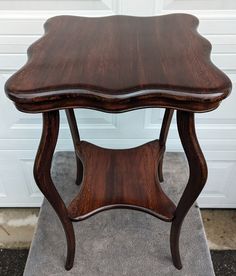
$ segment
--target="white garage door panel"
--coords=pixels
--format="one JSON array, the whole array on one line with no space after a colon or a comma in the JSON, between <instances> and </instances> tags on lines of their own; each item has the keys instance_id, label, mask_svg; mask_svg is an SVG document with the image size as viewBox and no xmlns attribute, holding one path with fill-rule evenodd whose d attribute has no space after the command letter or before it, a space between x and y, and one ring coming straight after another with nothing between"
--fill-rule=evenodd
<instances>
[{"instance_id":1,"label":"white garage door panel","mask_svg":"<svg viewBox=\"0 0 236 276\"><path fill-rule=\"evenodd\" d=\"M212 44L212 52L213 54L218 53L216 54L223 53L231 53L235 54L236 52L236 36L234 35L205 35L205 36Z\"/></svg>"},{"instance_id":2,"label":"white garage door panel","mask_svg":"<svg viewBox=\"0 0 236 276\"><path fill-rule=\"evenodd\" d=\"M32 0L28 1L20 0L14 0L16 1L11 0L5 1L1 0L0 2L0 6L1 10L9 10L13 11L26 10L35 10L35 6L39 10L50 10L54 11L55 9L60 10L79 10L83 11L84 10L88 11L93 10L105 10L107 9L110 4L111 6L112 1L97 1L87 0L81 1L73 0L75 1L53 0L49 1L41 0L36 1Z\"/></svg>"},{"instance_id":3,"label":"white garage door panel","mask_svg":"<svg viewBox=\"0 0 236 276\"><path fill-rule=\"evenodd\" d=\"M30 150L24 151L17 151L11 152L7 150L5 151L0 151L0 167L1 181L0 188L3 187L2 192L0 190L0 201L2 206L9 207L16 206L20 207L29 206L38 206L41 204L42 198L41 194L38 189L33 180L33 171L32 171L35 152ZM11 164L11 166L8 165Z\"/></svg>"},{"instance_id":4,"label":"white garage door panel","mask_svg":"<svg viewBox=\"0 0 236 276\"><path fill-rule=\"evenodd\" d=\"M181 10L219 10L232 9L236 9L236 4L234 0L167 0L163 2L163 7L164 9Z\"/></svg>"},{"instance_id":5,"label":"white garage door panel","mask_svg":"<svg viewBox=\"0 0 236 276\"><path fill-rule=\"evenodd\" d=\"M236 20L234 19L228 19L230 20L224 19L203 19L202 18L201 23L198 28L198 31L204 34L210 34L223 35L221 34L229 35L233 35L235 34L236 24Z\"/></svg>"},{"instance_id":6,"label":"white garage door panel","mask_svg":"<svg viewBox=\"0 0 236 276\"><path fill-rule=\"evenodd\" d=\"M0 70L5 71L3 70L12 71L18 70L16 69L22 66L27 60L27 56L24 52L24 54L20 53L22 54L0 54L0 59L1 63L0 66Z\"/></svg>"},{"instance_id":7,"label":"white garage door panel","mask_svg":"<svg viewBox=\"0 0 236 276\"><path fill-rule=\"evenodd\" d=\"M217 65L221 64L220 65L219 67L223 70L226 71L232 70L235 70L236 58L236 53L230 53L232 54L227 53L215 54L213 53L211 58L213 62Z\"/></svg>"},{"instance_id":8,"label":"white garage door panel","mask_svg":"<svg viewBox=\"0 0 236 276\"><path fill-rule=\"evenodd\" d=\"M220 152L218 156L225 157L225 160L219 161L221 160L213 160L207 159L208 165L208 181L198 201L199 205L204 208L204 207L219 208L235 208L235 195L234 191L228 183L232 183L235 181L236 161L229 161L229 156L227 152ZM236 151L234 151L233 154L236 155Z\"/></svg>"},{"instance_id":9,"label":"white garage door panel","mask_svg":"<svg viewBox=\"0 0 236 276\"><path fill-rule=\"evenodd\" d=\"M151 15L169 12L166 8L170 4L185 4L185 12L192 7L191 13L198 15L201 21L199 29L213 44L213 51L212 60L222 69L226 72L233 82L234 87L236 80L236 9L231 11L219 10L215 13L209 5L207 10L194 8L194 5L201 4L207 0L197 1L191 0L187 1L177 0L161 1L149 0L147 5L147 0L119 0L115 1L111 0L78 1L57 1L57 7L60 11L52 9L56 1L37 1L37 5L32 1L4 1L0 0L0 25L5 27L0 29L0 164L0 206L39 206L43 197L34 183L32 171L33 163L41 134L42 120L40 114L27 114L17 111L13 104L6 98L3 87L6 79L23 65L26 60L26 51L29 45L40 37L43 32L43 24L46 18L59 14L75 14L89 16L95 16L110 15L116 13L138 15ZM236 169L236 91L233 87L232 95L215 111L196 115L197 131L199 139L207 160L209 169L209 176L207 185L198 201L201 207L236 208L236 187L234 177ZM135 146L158 137L164 110L155 109L141 110L123 114L115 115L82 109L76 111L76 113L82 138L102 146L122 148ZM66 120L65 114L61 111L61 127L57 150L72 150L72 143ZM182 151L174 118L170 131L167 147L168 151ZM3 11L3 4L6 10L14 2L12 9ZM31 4L27 8L32 10L24 10L26 2ZM22 4L21 11L17 10L19 2ZM78 10L76 10L76 5L85 5ZM173 8L170 12L177 12ZM34 10L35 6L39 10Z\"/></svg>"},{"instance_id":10,"label":"white garage door panel","mask_svg":"<svg viewBox=\"0 0 236 276\"><path fill-rule=\"evenodd\" d=\"M14 19L2 18L1 13L0 14L0 26L5 26L5 27L0 29L0 35L41 35L43 32L43 25L45 21L45 18L39 19L27 19L29 20L23 19Z\"/></svg>"},{"instance_id":11,"label":"white garage door panel","mask_svg":"<svg viewBox=\"0 0 236 276\"><path fill-rule=\"evenodd\" d=\"M34 35L27 36L25 35L0 35L0 53L3 54L13 54L26 53L27 49L29 46L30 45L39 38L40 38L40 36Z\"/></svg>"}]
</instances>

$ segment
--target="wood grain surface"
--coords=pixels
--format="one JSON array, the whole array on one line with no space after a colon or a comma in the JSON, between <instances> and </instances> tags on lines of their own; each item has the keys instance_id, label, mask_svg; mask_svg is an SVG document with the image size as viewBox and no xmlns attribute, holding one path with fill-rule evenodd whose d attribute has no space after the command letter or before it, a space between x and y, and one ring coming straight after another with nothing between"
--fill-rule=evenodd
<instances>
[{"instance_id":1,"label":"wood grain surface","mask_svg":"<svg viewBox=\"0 0 236 276\"><path fill-rule=\"evenodd\" d=\"M124 150L105 149L83 141L79 144L79 154L84 166L84 174L81 189L77 197L71 203L68 208L68 215L74 220L81 220L97 212L113 208L129 208L143 211L155 216L166 221L170 221L174 218L175 207L174 203L165 195L159 183L158 176L158 163L163 153L163 149L159 145L159 141L156 140L138 147Z\"/></svg>"},{"instance_id":2,"label":"wood grain surface","mask_svg":"<svg viewBox=\"0 0 236 276\"><path fill-rule=\"evenodd\" d=\"M198 20L195 16L184 14L173 14L164 16L146 17L114 16L99 18L92 18L69 16L60 16L49 19L45 25L46 34L30 47L28 52L29 58L25 66L14 75L6 84L6 92L20 110L28 112L37 112L70 107L83 107L112 112L119 112L144 107L167 107L184 110L200 112L216 108L221 100L227 96L231 89L231 83L227 76L214 66L210 59L211 44L197 33Z\"/></svg>"}]
</instances>

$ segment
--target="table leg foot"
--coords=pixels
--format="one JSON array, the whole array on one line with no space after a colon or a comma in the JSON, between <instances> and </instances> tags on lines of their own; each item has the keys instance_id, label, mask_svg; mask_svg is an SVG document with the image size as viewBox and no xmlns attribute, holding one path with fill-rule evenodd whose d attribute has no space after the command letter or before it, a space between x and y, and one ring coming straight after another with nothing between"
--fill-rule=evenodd
<instances>
[{"instance_id":1,"label":"table leg foot","mask_svg":"<svg viewBox=\"0 0 236 276\"><path fill-rule=\"evenodd\" d=\"M172 258L174 266L178 269L182 269L182 264L179 249L179 238L180 234L181 226L176 224L174 221L171 226L170 242Z\"/></svg>"},{"instance_id":2,"label":"table leg foot","mask_svg":"<svg viewBox=\"0 0 236 276\"><path fill-rule=\"evenodd\" d=\"M193 204L196 200L203 188L206 182L207 178L207 167L205 159L198 142L195 130L194 113L187 112L181 111L177 111L177 122L179 135L186 155L188 160L189 168L189 179L186 187L176 209L173 221L171 226L170 241L171 251L173 262L176 268L181 269L182 267L180 255L179 250L179 240L181 227L184 219L189 210Z\"/></svg>"},{"instance_id":3,"label":"table leg foot","mask_svg":"<svg viewBox=\"0 0 236 276\"><path fill-rule=\"evenodd\" d=\"M75 252L75 236L74 232L73 225L68 215L67 209L63 201L53 183L50 172L53 155L55 148L58 136L59 126L59 111L53 111L51 112L43 113L43 130L41 139L38 151L35 159L34 170L34 174L35 180L39 188L44 195L50 203L54 209L58 216L63 226L66 235L67 243L67 255L65 268L68 270L72 268L74 260Z\"/></svg>"}]
</instances>

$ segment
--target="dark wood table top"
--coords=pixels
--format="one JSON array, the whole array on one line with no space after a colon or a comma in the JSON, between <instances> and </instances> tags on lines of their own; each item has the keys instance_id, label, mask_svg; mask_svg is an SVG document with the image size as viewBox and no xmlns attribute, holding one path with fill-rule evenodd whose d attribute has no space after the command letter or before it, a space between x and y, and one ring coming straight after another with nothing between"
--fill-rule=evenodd
<instances>
[{"instance_id":1,"label":"dark wood table top","mask_svg":"<svg viewBox=\"0 0 236 276\"><path fill-rule=\"evenodd\" d=\"M231 83L227 76L214 66L210 59L211 44L196 31L198 24L198 18L185 14L173 14L163 16L147 17L114 16L99 18L92 18L68 16L60 16L49 19L45 25L46 32L44 36L30 47L28 53L29 58L25 66L9 79L6 85L6 93L16 104L19 109L28 112L38 112L69 107L84 107L113 112L117 112L144 107L169 107L183 110L200 112L215 109L231 90Z\"/></svg>"}]
</instances>

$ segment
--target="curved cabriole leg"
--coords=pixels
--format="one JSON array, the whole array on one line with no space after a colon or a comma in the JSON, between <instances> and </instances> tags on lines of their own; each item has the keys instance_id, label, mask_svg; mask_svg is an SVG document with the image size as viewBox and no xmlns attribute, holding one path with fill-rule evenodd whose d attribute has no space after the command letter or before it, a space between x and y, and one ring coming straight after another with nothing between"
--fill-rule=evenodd
<instances>
[{"instance_id":1,"label":"curved cabriole leg","mask_svg":"<svg viewBox=\"0 0 236 276\"><path fill-rule=\"evenodd\" d=\"M76 150L80 142L80 138L75 116L74 111L73 109L67 109L65 110L71 133L74 146L76 153ZM77 154L76 155L77 174L76 179L76 184L79 185L81 184L83 176L83 165Z\"/></svg>"},{"instance_id":2,"label":"curved cabriole leg","mask_svg":"<svg viewBox=\"0 0 236 276\"><path fill-rule=\"evenodd\" d=\"M166 109L165 112L163 120L161 129L160 134L159 140L160 146L165 148L167 137L169 130L170 126L174 111L173 109ZM163 165L164 151L163 154L161 158L160 159L158 167L158 174L160 182L162 182L164 181L163 174Z\"/></svg>"},{"instance_id":3,"label":"curved cabriole leg","mask_svg":"<svg viewBox=\"0 0 236 276\"><path fill-rule=\"evenodd\" d=\"M63 226L66 235L67 241L67 256L65 268L69 271L73 266L75 251L75 238L73 226L71 221L68 216L67 210L65 205L53 183L50 172L52 160L58 136L59 126L59 111L53 111L51 112L43 113L43 130L41 139L38 151L36 157L34 167L34 174L35 180L39 188L50 203L56 212Z\"/></svg>"},{"instance_id":4,"label":"curved cabriole leg","mask_svg":"<svg viewBox=\"0 0 236 276\"><path fill-rule=\"evenodd\" d=\"M172 258L174 264L177 269L181 269L182 265L179 250L179 239L181 227L184 219L187 213L199 195L203 188L206 182L207 178L207 166L202 152L196 136L194 120L194 113L192 113L181 111L177 111L177 122L179 135L186 155L188 160L189 168L189 180L177 207L176 211L171 227L170 242Z\"/></svg>"}]
</instances>

